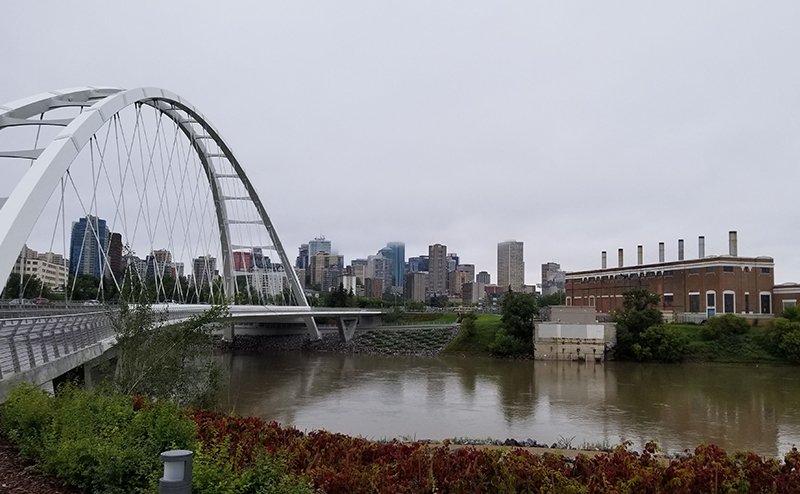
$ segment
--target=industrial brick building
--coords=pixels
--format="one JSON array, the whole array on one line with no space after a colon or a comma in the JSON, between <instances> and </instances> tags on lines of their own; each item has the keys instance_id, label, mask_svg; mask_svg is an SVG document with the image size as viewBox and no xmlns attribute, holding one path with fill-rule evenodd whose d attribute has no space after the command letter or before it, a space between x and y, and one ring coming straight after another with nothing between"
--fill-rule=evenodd
<instances>
[{"instance_id":1,"label":"industrial brick building","mask_svg":"<svg viewBox=\"0 0 800 494\"><path fill-rule=\"evenodd\" d=\"M660 308L666 317L676 320L699 321L718 313L734 313L752 318L769 317L773 314L774 262L772 257L739 257L737 251L737 232L729 232L729 251L727 255L705 256L704 237L699 237L697 259L684 259L683 240L679 240L677 261L664 261L664 243L659 244L659 262L654 264L642 264L642 246L638 246L638 263L632 266L624 266L622 248L618 254L618 266L611 268L606 267L606 253L602 252L602 267L598 270L572 272L566 273L566 304L574 306L592 306L602 314L622 307L623 293L632 289L643 289L660 296Z\"/></svg>"}]
</instances>

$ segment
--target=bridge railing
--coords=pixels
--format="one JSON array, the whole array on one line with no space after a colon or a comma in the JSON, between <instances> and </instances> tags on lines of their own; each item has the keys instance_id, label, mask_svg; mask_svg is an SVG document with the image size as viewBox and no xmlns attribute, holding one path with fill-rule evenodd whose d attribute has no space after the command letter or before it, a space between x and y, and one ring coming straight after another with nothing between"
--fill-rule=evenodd
<instances>
[{"instance_id":1,"label":"bridge railing","mask_svg":"<svg viewBox=\"0 0 800 494\"><path fill-rule=\"evenodd\" d=\"M10 375L29 370L93 345L102 340L113 336L114 332L111 322L111 314L107 309L88 311L84 308L82 313L49 316L28 313L25 317L0 319L0 380Z\"/></svg>"}]
</instances>

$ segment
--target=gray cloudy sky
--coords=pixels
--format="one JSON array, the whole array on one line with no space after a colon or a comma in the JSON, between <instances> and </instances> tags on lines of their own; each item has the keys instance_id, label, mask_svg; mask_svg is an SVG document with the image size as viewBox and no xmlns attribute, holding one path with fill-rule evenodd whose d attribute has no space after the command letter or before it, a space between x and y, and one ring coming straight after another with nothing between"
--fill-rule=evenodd
<instances>
[{"instance_id":1,"label":"gray cloudy sky","mask_svg":"<svg viewBox=\"0 0 800 494\"><path fill-rule=\"evenodd\" d=\"M705 234L708 254L726 254L728 230L739 230L739 254L774 256L777 282L800 281L800 213L796 193L800 178L800 7L797 1L545 2L521 1L172 2L140 0L136 2L5 1L0 9L0 104L47 90L84 85L160 86L191 100L223 133L256 186L292 259L299 244L324 233L346 260L374 253L389 241L405 241L407 255L427 254L427 245L440 242L482 271L496 272L496 243L510 239L524 240L528 283L540 282L540 263L556 260L568 271L599 267L601 250L625 248L627 264L635 262L636 244L645 245L645 262L657 261L657 242L666 241L668 260L676 257L678 237L687 240L687 258L697 256L696 237Z\"/></svg>"}]
</instances>

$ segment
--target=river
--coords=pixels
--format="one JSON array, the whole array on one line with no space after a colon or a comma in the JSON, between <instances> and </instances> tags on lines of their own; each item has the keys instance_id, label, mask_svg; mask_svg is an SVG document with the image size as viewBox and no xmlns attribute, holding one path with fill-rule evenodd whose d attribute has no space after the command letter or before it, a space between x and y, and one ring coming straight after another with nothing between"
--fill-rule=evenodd
<instances>
[{"instance_id":1,"label":"river","mask_svg":"<svg viewBox=\"0 0 800 494\"><path fill-rule=\"evenodd\" d=\"M616 444L629 439L637 449L653 438L668 452L681 451L705 442L731 449L744 449L774 457L800 444L800 372L794 367L691 364L669 365L612 362L596 363L497 360L486 358L444 357L430 358L288 352L262 355L227 355L222 358L229 373L229 385L223 396L223 408L241 415L253 415L308 430L320 429L374 439L392 438L439 439L458 437L533 440L550 444L568 440L575 448L585 444Z\"/></svg>"}]
</instances>

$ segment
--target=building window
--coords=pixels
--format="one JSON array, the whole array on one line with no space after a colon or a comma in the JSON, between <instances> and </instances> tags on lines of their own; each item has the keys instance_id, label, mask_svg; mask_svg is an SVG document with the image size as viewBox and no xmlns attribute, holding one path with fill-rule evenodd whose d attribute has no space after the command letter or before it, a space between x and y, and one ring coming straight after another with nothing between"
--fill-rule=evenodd
<instances>
[{"instance_id":1,"label":"building window","mask_svg":"<svg viewBox=\"0 0 800 494\"><path fill-rule=\"evenodd\" d=\"M761 273L764 274L769 274L771 271L771 269L767 267L762 267L760 270Z\"/></svg>"},{"instance_id":2,"label":"building window","mask_svg":"<svg viewBox=\"0 0 800 494\"><path fill-rule=\"evenodd\" d=\"M750 272L750 268L747 266L746 265L743 269L743 270L745 273L749 273Z\"/></svg>"},{"instance_id":3,"label":"building window","mask_svg":"<svg viewBox=\"0 0 800 494\"><path fill-rule=\"evenodd\" d=\"M700 312L700 293L689 293L689 312L696 313Z\"/></svg>"},{"instance_id":4,"label":"building window","mask_svg":"<svg viewBox=\"0 0 800 494\"><path fill-rule=\"evenodd\" d=\"M690 267L689 272L690 275L695 274L699 274L699 268L691 268Z\"/></svg>"},{"instance_id":5,"label":"building window","mask_svg":"<svg viewBox=\"0 0 800 494\"><path fill-rule=\"evenodd\" d=\"M671 308L673 305L673 294L671 293L665 293L663 297L664 301L664 307L667 308Z\"/></svg>"},{"instance_id":6,"label":"building window","mask_svg":"<svg viewBox=\"0 0 800 494\"><path fill-rule=\"evenodd\" d=\"M715 272L715 268L711 266L707 267L706 268L706 273L709 274L714 274Z\"/></svg>"},{"instance_id":7,"label":"building window","mask_svg":"<svg viewBox=\"0 0 800 494\"><path fill-rule=\"evenodd\" d=\"M796 306L796 300L794 299L790 299L792 300L782 300L782 307L784 311L787 307L792 307Z\"/></svg>"},{"instance_id":8,"label":"building window","mask_svg":"<svg viewBox=\"0 0 800 494\"><path fill-rule=\"evenodd\" d=\"M595 307L595 296L590 296L589 299L589 306Z\"/></svg>"},{"instance_id":9,"label":"building window","mask_svg":"<svg viewBox=\"0 0 800 494\"><path fill-rule=\"evenodd\" d=\"M772 314L771 303L771 294L768 292L760 292L760 312L763 314Z\"/></svg>"},{"instance_id":10,"label":"building window","mask_svg":"<svg viewBox=\"0 0 800 494\"><path fill-rule=\"evenodd\" d=\"M723 313L735 313L735 293L731 291L724 291L723 294Z\"/></svg>"},{"instance_id":11,"label":"building window","mask_svg":"<svg viewBox=\"0 0 800 494\"><path fill-rule=\"evenodd\" d=\"M749 293L746 292L745 295L745 310L744 308L745 313L749 313L750 312L749 299Z\"/></svg>"},{"instance_id":12,"label":"building window","mask_svg":"<svg viewBox=\"0 0 800 494\"><path fill-rule=\"evenodd\" d=\"M729 273L733 273L734 269L734 267L732 266L723 266L723 272Z\"/></svg>"},{"instance_id":13,"label":"building window","mask_svg":"<svg viewBox=\"0 0 800 494\"><path fill-rule=\"evenodd\" d=\"M663 272L663 276L673 276L673 271L671 270L664 270Z\"/></svg>"},{"instance_id":14,"label":"building window","mask_svg":"<svg viewBox=\"0 0 800 494\"><path fill-rule=\"evenodd\" d=\"M572 297L566 297L566 305L568 306L572 306Z\"/></svg>"}]
</instances>

